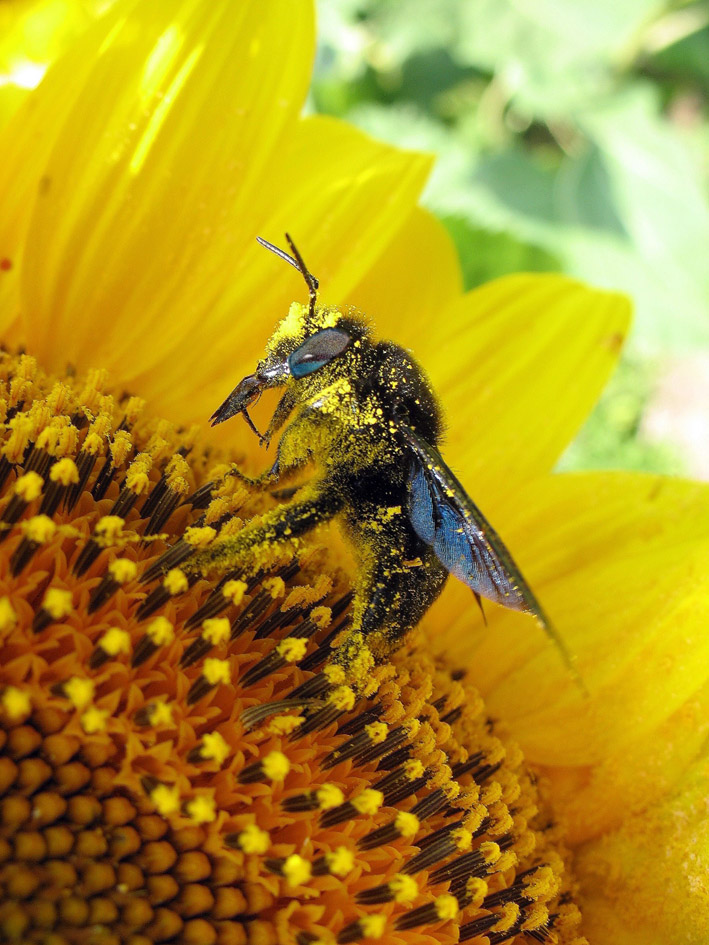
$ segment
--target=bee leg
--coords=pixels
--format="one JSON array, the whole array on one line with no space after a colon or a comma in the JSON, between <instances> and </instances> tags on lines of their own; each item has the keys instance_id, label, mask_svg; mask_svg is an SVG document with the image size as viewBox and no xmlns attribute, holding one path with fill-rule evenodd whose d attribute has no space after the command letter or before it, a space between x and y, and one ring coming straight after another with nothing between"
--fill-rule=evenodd
<instances>
[{"instance_id":1,"label":"bee leg","mask_svg":"<svg viewBox=\"0 0 709 945\"><path fill-rule=\"evenodd\" d=\"M298 499L286 504L280 505L244 526L238 533L223 540L218 540L210 547L194 556L185 567L191 572L206 572L214 568L225 571L241 567L253 569L268 565L273 555L274 550L306 533L335 515L342 509L342 498L336 490L322 488L321 484L305 487Z\"/></svg>"},{"instance_id":2,"label":"bee leg","mask_svg":"<svg viewBox=\"0 0 709 945\"><path fill-rule=\"evenodd\" d=\"M250 487L259 490L265 490L278 481L278 473L277 468L275 474L273 467L265 472L256 477L250 477L240 470L236 464L232 464L225 477L231 477L236 478Z\"/></svg>"}]
</instances>

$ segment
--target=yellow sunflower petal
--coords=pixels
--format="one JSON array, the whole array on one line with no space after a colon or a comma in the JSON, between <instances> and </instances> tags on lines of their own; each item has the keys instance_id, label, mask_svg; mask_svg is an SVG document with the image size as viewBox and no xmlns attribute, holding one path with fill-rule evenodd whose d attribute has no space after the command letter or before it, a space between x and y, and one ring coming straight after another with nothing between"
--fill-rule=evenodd
<instances>
[{"instance_id":1,"label":"yellow sunflower petal","mask_svg":"<svg viewBox=\"0 0 709 945\"><path fill-rule=\"evenodd\" d=\"M595 290L560 275L522 274L501 278L473 291L440 315L435 327L435 341L425 353L425 364L445 406L451 446L445 454L455 465L473 495L483 501L500 490L513 492L519 484L550 469L590 410L615 363L628 326L630 302L622 295Z\"/></svg>"},{"instance_id":2,"label":"yellow sunflower petal","mask_svg":"<svg viewBox=\"0 0 709 945\"><path fill-rule=\"evenodd\" d=\"M193 293L201 292L200 304L206 311L213 300L205 291L217 292L229 274L212 271L215 261L208 248L216 241L233 240L234 255L248 236L248 227L233 232L233 221L253 212L251 193L266 185L260 180L269 155L290 131L307 86L313 40L312 4L282 0L265 5L158 1L116 7L116 23L88 59L92 66L78 96L44 131L54 138L29 232L23 271L25 330L39 341L34 350L50 364L69 359L79 364L100 363L121 371L124 381L154 363L161 346L192 333L200 318ZM57 94L55 73L50 73L37 92L38 102ZM59 333L66 339L59 352L53 342ZM193 295L185 299L187 277ZM120 312L120 330L113 327Z\"/></svg>"},{"instance_id":3,"label":"yellow sunflower petal","mask_svg":"<svg viewBox=\"0 0 709 945\"><path fill-rule=\"evenodd\" d=\"M372 318L377 336L392 337L403 346L418 345L420 355L426 358L427 352L421 349L421 343L438 324L442 310L460 294L462 289L462 277L456 250L444 226L430 213L417 206L406 220L385 252L369 270L362 281L350 291L348 301Z\"/></svg>"},{"instance_id":4,"label":"yellow sunflower petal","mask_svg":"<svg viewBox=\"0 0 709 945\"><path fill-rule=\"evenodd\" d=\"M306 287L297 273L256 244L255 233L283 246L285 230L291 234L320 283L324 302L348 303L353 288L403 228L422 189L431 164L430 156L401 151L379 143L344 123L330 118L314 117L298 122L266 171L267 192L253 196L260 206L261 222L252 224L243 253L223 276L232 253L228 242L209 249L221 293L201 315L199 333L193 330L184 343L162 350L159 372L138 382L138 389L150 389L152 399L165 413L175 414L175 390L182 392L180 420L202 419L210 414L231 388L261 358L266 339L293 300L306 298ZM185 376L192 379L189 391L184 388ZM191 311L203 303L194 297ZM243 221L234 220L235 228L244 226ZM191 283L184 291L195 295Z\"/></svg>"},{"instance_id":5,"label":"yellow sunflower petal","mask_svg":"<svg viewBox=\"0 0 709 945\"><path fill-rule=\"evenodd\" d=\"M532 619L497 609L490 613L490 627L478 644L470 638L475 614L471 607L445 642L466 657L494 715L504 716L530 759L548 765L594 765L655 730L701 688L709 673L709 575L706 564L709 547L709 485L631 473L560 474L532 483L491 510L491 516L562 637L577 656L579 670L592 695L584 699L574 685L556 650L548 644Z\"/></svg>"},{"instance_id":6,"label":"yellow sunflower petal","mask_svg":"<svg viewBox=\"0 0 709 945\"><path fill-rule=\"evenodd\" d=\"M627 820L619 830L587 845L579 853L576 865L583 895L584 930L591 942L619 945L658 945L662 943L681 942L687 945L704 945L709 939L709 822L707 816L707 785L709 766L706 750L683 779L680 789Z\"/></svg>"}]
</instances>

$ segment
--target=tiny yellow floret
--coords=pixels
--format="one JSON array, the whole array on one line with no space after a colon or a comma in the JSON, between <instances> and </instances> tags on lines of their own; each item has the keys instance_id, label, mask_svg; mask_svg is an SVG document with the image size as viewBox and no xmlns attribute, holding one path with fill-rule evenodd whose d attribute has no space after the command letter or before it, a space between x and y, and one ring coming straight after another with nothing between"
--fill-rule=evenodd
<instances>
[{"instance_id":1,"label":"tiny yellow floret","mask_svg":"<svg viewBox=\"0 0 709 945\"><path fill-rule=\"evenodd\" d=\"M297 662L305 656L307 650L308 638L289 637L281 641L276 648L280 656L288 662L293 663Z\"/></svg>"},{"instance_id":2,"label":"tiny yellow floret","mask_svg":"<svg viewBox=\"0 0 709 945\"><path fill-rule=\"evenodd\" d=\"M395 825L398 832L401 836L409 838L414 837L420 828L420 823L419 819L415 814L408 812L400 811L395 818Z\"/></svg>"},{"instance_id":3,"label":"tiny yellow floret","mask_svg":"<svg viewBox=\"0 0 709 945\"><path fill-rule=\"evenodd\" d=\"M196 548L203 548L210 544L215 538L217 534L216 529L210 526L192 526L185 529L183 539L190 545Z\"/></svg>"},{"instance_id":4,"label":"tiny yellow floret","mask_svg":"<svg viewBox=\"0 0 709 945\"><path fill-rule=\"evenodd\" d=\"M297 854L292 854L286 858L283 867L283 874L289 885L294 886L302 885L308 882L311 877L311 864L306 860Z\"/></svg>"},{"instance_id":5,"label":"tiny yellow floret","mask_svg":"<svg viewBox=\"0 0 709 945\"><path fill-rule=\"evenodd\" d=\"M451 832L451 836L455 843L458 850L463 852L471 848L472 842L472 832L464 827L460 827Z\"/></svg>"},{"instance_id":6,"label":"tiny yellow floret","mask_svg":"<svg viewBox=\"0 0 709 945\"><path fill-rule=\"evenodd\" d=\"M409 780L416 780L423 776L425 769L423 763L418 759L409 759L404 764L404 769L406 776Z\"/></svg>"},{"instance_id":7,"label":"tiny yellow floret","mask_svg":"<svg viewBox=\"0 0 709 945\"><path fill-rule=\"evenodd\" d=\"M520 931L532 931L540 928L547 923L549 916L549 912L547 908L543 903L535 902L526 908L524 914L525 918L520 927Z\"/></svg>"},{"instance_id":8,"label":"tiny yellow floret","mask_svg":"<svg viewBox=\"0 0 709 945\"><path fill-rule=\"evenodd\" d=\"M363 936L374 939L380 939L384 934L386 927L386 916L382 915L370 915L359 918L359 924L362 930Z\"/></svg>"},{"instance_id":9,"label":"tiny yellow floret","mask_svg":"<svg viewBox=\"0 0 709 945\"><path fill-rule=\"evenodd\" d=\"M329 810L339 806L344 803L344 795L341 789L336 785L329 783L325 783L315 792L320 810Z\"/></svg>"},{"instance_id":10,"label":"tiny yellow floret","mask_svg":"<svg viewBox=\"0 0 709 945\"><path fill-rule=\"evenodd\" d=\"M122 517L115 515L105 515L100 518L96 524L94 532L96 539L102 544L106 545L110 544L121 537L125 523Z\"/></svg>"},{"instance_id":11,"label":"tiny yellow floret","mask_svg":"<svg viewBox=\"0 0 709 945\"><path fill-rule=\"evenodd\" d=\"M348 712L352 710L355 704L356 698L355 694L352 688L343 685L336 688L330 695L328 701L340 711Z\"/></svg>"},{"instance_id":12,"label":"tiny yellow floret","mask_svg":"<svg viewBox=\"0 0 709 945\"><path fill-rule=\"evenodd\" d=\"M163 579L163 586L168 593L173 596L183 593L187 590L189 586L187 577L181 569L174 568L169 570Z\"/></svg>"},{"instance_id":13,"label":"tiny yellow floret","mask_svg":"<svg viewBox=\"0 0 709 945\"><path fill-rule=\"evenodd\" d=\"M82 711L89 705L93 698L95 689L94 682L90 679L74 676L69 679L63 686L63 691L65 695L71 702L77 710Z\"/></svg>"},{"instance_id":14,"label":"tiny yellow floret","mask_svg":"<svg viewBox=\"0 0 709 945\"><path fill-rule=\"evenodd\" d=\"M216 819L216 806L214 797L205 795L194 798L185 805L185 810L188 817L197 824L210 823Z\"/></svg>"},{"instance_id":15,"label":"tiny yellow floret","mask_svg":"<svg viewBox=\"0 0 709 945\"><path fill-rule=\"evenodd\" d=\"M173 712L173 708L170 703L163 701L158 701L150 704L150 712L149 721L151 726L155 727L159 725L170 726L174 725Z\"/></svg>"},{"instance_id":16,"label":"tiny yellow floret","mask_svg":"<svg viewBox=\"0 0 709 945\"><path fill-rule=\"evenodd\" d=\"M73 609L72 591L56 588L49 588L46 592L42 604L42 609L51 616L54 620L58 620L72 613Z\"/></svg>"},{"instance_id":17,"label":"tiny yellow floret","mask_svg":"<svg viewBox=\"0 0 709 945\"><path fill-rule=\"evenodd\" d=\"M266 578L262 583L263 589L270 593L271 597L274 599L282 598L285 594L285 584L282 578L278 577Z\"/></svg>"},{"instance_id":18,"label":"tiny yellow floret","mask_svg":"<svg viewBox=\"0 0 709 945\"><path fill-rule=\"evenodd\" d=\"M223 617L217 618L208 618L203 621L202 628L202 636L205 641L216 646L227 642L231 632L231 624L228 618Z\"/></svg>"},{"instance_id":19,"label":"tiny yellow floret","mask_svg":"<svg viewBox=\"0 0 709 945\"><path fill-rule=\"evenodd\" d=\"M472 898L471 906L478 908L488 894L489 887L487 882L480 877L472 876L466 881L466 893Z\"/></svg>"},{"instance_id":20,"label":"tiny yellow floret","mask_svg":"<svg viewBox=\"0 0 709 945\"><path fill-rule=\"evenodd\" d=\"M389 732L388 726L383 722L374 722L364 727L365 731L373 744L380 744L384 742Z\"/></svg>"},{"instance_id":21,"label":"tiny yellow floret","mask_svg":"<svg viewBox=\"0 0 709 945\"><path fill-rule=\"evenodd\" d=\"M388 885L393 895L396 902L400 904L407 904L414 901L418 895L419 891L416 880L410 875L400 873L393 876Z\"/></svg>"},{"instance_id":22,"label":"tiny yellow floret","mask_svg":"<svg viewBox=\"0 0 709 945\"><path fill-rule=\"evenodd\" d=\"M382 806L384 802L384 794L378 790L369 788L362 791L360 795L352 800L352 805L360 814L371 815L375 814Z\"/></svg>"},{"instance_id":23,"label":"tiny yellow floret","mask_svg":"<svg viewBox=\"0 0 709 945\"><path fill-rule=\"evenodd\" d=\"M242 601L247 588L247 584L240 580L235 579L226 582L222 590L223 597L229 600L234 606L238 606Z\"/></svg>"},{"instance_id":24,"label":"tiny yellow floret","mask_svg":"<svg viewBox=\"0 0 709 945\"><path fill-rule=\"evenodd\" d=\"M53 464L50 470L49 477L52 482L56 482L65 487L79 482L79 472L75 462L70 457L64 457Z\"/></svg>"},{"instance_id":25,"label":"tiny yellow floret","mask_svg":"<svg viewBox=\"0 0 709 945\"><path fill-rule=\"evenodd\" d=\"M18 618L9 598L6 596L0 597L0 633L12 629L15 625Z\"/></svg>"},{"instance_id":26,"label":"tiny yellow floret","mask_svg":"<svg viewBox=\"0 0 709 945\"><path fill-rule=\"evenodd\" d=\"M229 746L221 734L217 732L206 733L202 738L201 753L203 758L214 761L220 766L228 756L230 750Z\"/></svg>"},{"instance_id":27,"label":"tiny yellow floret","mask_svg":"<svg viewBox=\"0 0 709 945\"><path fill-rule=\"evenodd\" d=\"M339 685L343 684L346 678L346 674L344 669L342 666L335 664L328 664L323 669L323 673L328 681L332 685Z\"/></svg>"},{"instance_id":28,"label":"tiny yellow floret","mask_svg":"<svg viewBox=\"0 0 709 945\"><path fill-rule=\"evenodd\" d=\"M481 854L488 865L493 865L499 861L501 855L501 851L499 845L492 841L483 841L478 848Z\"/></svg>"},{"instance_id":29,"label":"tiny yellow floret","mask_svg":"<svg viewBox=\"0 0 709 945\"><path fill-rule=\"evenodd\" d=\"M22 530L26 538L30 541L36 544L42 544L48 542L55 536L57 529L56 523L46 515L40 514L30 518L22 524Z\"/></svg>"},{"instance_id":30,"label":"tiny yellow floret","mask_svg":"<svg viewBox=\"0 0 709 945\"><path fill-rule=\"evenodd\" d=\"M14 484L14 494L21 498L27 503L36 500L41 494L43 486L43 479L35 472L31 471L19 477Z\"/></svg>"},{"instance_id":31,"label":"tiny yellow floret","mask_svg":"<svg viewBox=\"0 0 709 945\"><path fill-rule=\"evenodd\" d=\"M326 860L330 874L343 877L350 873L354 865L354 854L346 846L341 846L326 855Z\"/></svg>"},{"instance_id":32,"label":"tiny yellow floret","mask_svg":"<svg viewBox=\"0 0 709 945\"><path fill-rule=\"evenodd\" d=\"M282 781L290 771L290 762L286 755L279 751L274 750L270 752L263 758L261 763L264 774L269 780L276 781Z\"/></svg>"},{"instance_id":33,"label":"tiny yellow floret","mask_svg":"<svg viewBox=\"0 0 709 945\"><path fill-rule=\"evenodd\" d=\"M126 558L116 558L108 567L108 571L113 580L122 585L136 578L137 574L137 566L135 562Z\"/></svg>"},{"instance_id":34,"label":"tiny yellow floret","mask_svg":"<svg viewBox=\"0 0 709 945\"><path fill-rule=\"evenodd\" d=\"M502 907L500 920L496 924L491 927L491 931L496 932L505 932L512 928L518 920L520 915L520 908L515 902L508 902Z\"/></svg>"},{"instance_id":35,"label":"tiny yellow floret","mask_svg":"<svg viewBox=\"0 0 709 945\"><path fill-rule=\"evenodd\" d=\"M127 631L117 627L113 627L106 631L99 641L98 645L104 652L110 656L115 656L121 653L128 653L130 649L130 635Z\"/></svg>"},{"instance_id":36,"label":"tiny yellow floret","mask_svg":"<svg viewBox=\"0 0 709 945\"><path fill-rule=\"evenodd\" d=\"M209 685L216 685L220 683L229 683L231 676L229 661L215 658L208 658L204 660L202 674Z\"/></svg>"},{"instance_id":37,"label":"tiny yellow floret","mask_svg":"<svg viewBox=\"0 0 709 945\"><path fill-rule=\"evenodd\" d=\"M449 894L442 894L437 897L434 904L438 918L442 920L453 919L457 916L459 909L458 903L455 897Z\"/></svg>"},{"instance_id":38,"label":"tiny yellow floret","mask_svg":"<svg viewBox=\"0 0 709 945\"><path fill-rule=\"evenodd\" d=\"M270 845L270 837L267 832L259 828L254 824L250 824L239 833L238 840L239 845L243 852L249 854L264 854L268 849Z\"/></svg>"},{"instance_id":39,"label":"tiny yellow floret","mask_svg":"<svg viewBox=\"0 0 709 945\"><path fill-rule=\"evenodd\" d=\"M151 791L149 796L157 811L161 815L165 817L175 813L180 810L180 797L178 787L165 784L159 784Z\"/></svg>"},{"instance_id":40,"label":"tiny yellow floret","mask_svg":"<svg viewBox=\"0 0 709 945\"><path fill-rule=\"evenodd\" d=\"M92 734L98 732L105 731L106 727L106 722L109 715L108 711L100 709L94 706L90 706L80 717L80 722L84 731L88 734Z\"/></svg>"},{"instance_id":41,"label":"tiny yellow floret","mask_svg":"<svg viewBox=\"0 0 709 945\"><path fill-rule=\"evenodd\" d=\"M8 718L13 721L27 716L31 710L31 701L29 696L26 692L15 687L9 686L3 690L0 696L0 704Z\"/></svg>"},{"instance_id":42,"label":"tiny yellow floret","mask_svg":"<svg viewBox=\"0 0 709 945\"><path fill-rule=\"evenodd\" d=\"M146 634L154 645L159 646L171 643L174 639L175 635L174 626L168 619L162 616L158 616L146 627Z\"/></svg>"}]
</instances>

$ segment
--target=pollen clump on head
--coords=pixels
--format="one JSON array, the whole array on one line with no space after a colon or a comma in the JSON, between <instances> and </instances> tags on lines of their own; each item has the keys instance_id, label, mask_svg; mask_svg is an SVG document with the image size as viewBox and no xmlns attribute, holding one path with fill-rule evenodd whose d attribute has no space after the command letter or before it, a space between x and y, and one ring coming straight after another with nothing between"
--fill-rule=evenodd
<instances>
[{"instance_id":1,"label":"pollen clump on head","mask_svg":"<svg viewBox=\"0 0 709 945\"><path fill-rule=\"evenodd\" d=\"M213 468L193 437L184 440L165 423L148 419L139 400L113 397L102 371L83 379L46 377L32 358L0 356L0 400L15 406L0 435L0 542L6 563L0 574L0 941L11 943L213 943L217 945L344 945L361 942L578 942L579 918L557 844L519 751L496 734L477 695L454 670L434 661L417 632L387 661L359 634L345 635L353 619L350 582L309 541L251 567L206 579L189 569L190 560L267 509L271 500L228 478L226 465Z\"/></svg>"}]
</instances>

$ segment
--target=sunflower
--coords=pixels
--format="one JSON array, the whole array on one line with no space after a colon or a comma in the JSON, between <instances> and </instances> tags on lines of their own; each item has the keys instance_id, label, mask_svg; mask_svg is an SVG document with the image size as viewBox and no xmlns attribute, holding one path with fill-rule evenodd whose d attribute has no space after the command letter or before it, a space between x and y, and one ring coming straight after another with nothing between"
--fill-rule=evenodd
<instances>
[{"instance_id":1,"label":"sunflower","mask_svg":"<svg viewBox=\"0 0 709 945\"><path fill-rule=\"evenodd\" d=\"M454 251L439 224L416 204L431 161L381 144L332 119L300 117L314 44L313 10L306 0L232 4L119 0L66 49L2 130L0 257L1 398L0 775L0 938L9 942L84 943L405 943L534 941L599 943L704 942L709 935L705 798L707 489L696 484L625 474L548 475L611 370L627 327L627 302L558 276L513 276L463 296ZM255 575L226 574L210 582L182 569L188 557L262 512L267 501L224 473L227 461L258 462L248 431L231 428L219 439L205 437L204 420L257 358L272 328L299 289L254 242L257 234L276 241L287 228L306 250L328 304L355 304L372 315L380 332L419 349L448 411L448 455L507 541L575 653L589 695L584 697L528 618L491 612L487 630L477 627L468 596L453 587L359 696L326 676L327 657L348 621L351 595L346 562L328 533ZM324 707L308 714L298 709L315 695Z\"/></svg>"}]
</instances>

